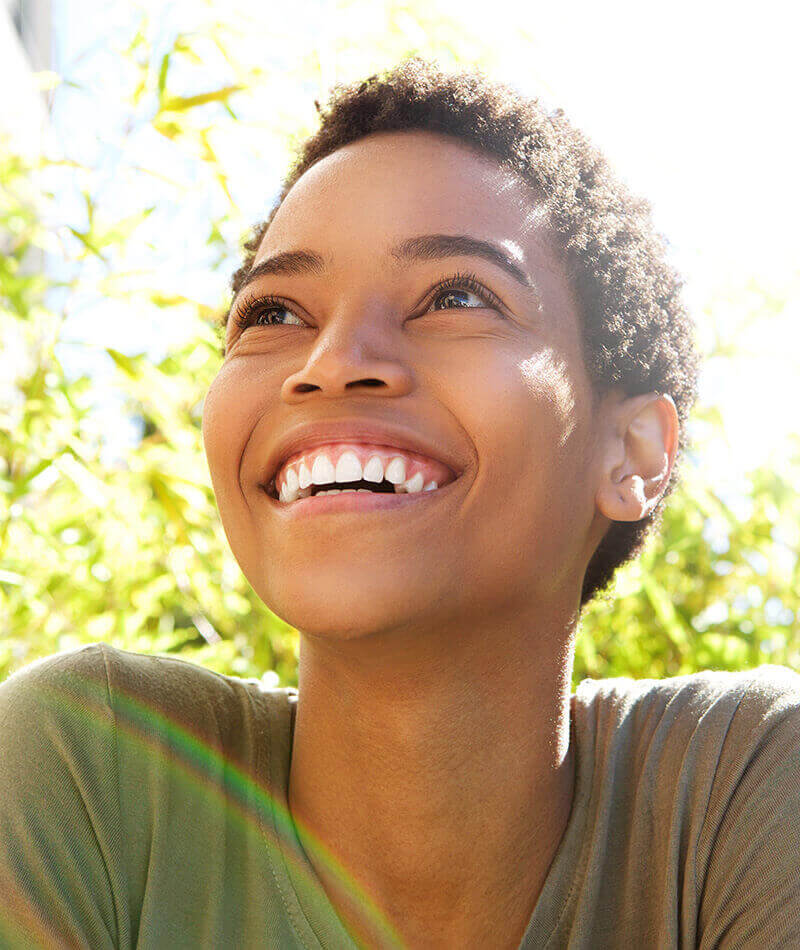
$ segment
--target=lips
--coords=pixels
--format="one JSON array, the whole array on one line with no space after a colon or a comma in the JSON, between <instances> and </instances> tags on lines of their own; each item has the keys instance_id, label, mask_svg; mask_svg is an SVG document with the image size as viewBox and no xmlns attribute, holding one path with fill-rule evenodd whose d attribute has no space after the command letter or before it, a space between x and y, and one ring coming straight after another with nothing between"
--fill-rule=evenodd
<instances>
[{"instance_id":1,"label":"lips","mask_svg":"<svg viewBox=\"0 0 800 950\"><path fill-rule=\"evenodd\" d=\"M430 438L413 429L398 425L368 420L349 420L320 421L295 428L279 441L267 461L263 486L273 497L277 496L275 477L287 461L313 449L337 443L358 443L366 445L381 446L388 451L395 449L431 460L436 464L443 476L442 481L449 481L459 477L465 466L450 454L442 451L443 440L439 440L439 448L435 436Z\"/></svg>"},{"instance_id":2,"label":"lips","mask_svg":"<svg viewBox=\"0 0 800 950\"><path fill-rule=\"evenodd\" d=\"M345 491L389 491L415 493L422 490L435 490L453 480L453 474L447 466L440 462L399 448L350 442L327 444L310 448L299 454L292 456L280 465L269 493L277 492L280 501L289 503L307 495L340 488Z\"/></svg>"}]
</instances>

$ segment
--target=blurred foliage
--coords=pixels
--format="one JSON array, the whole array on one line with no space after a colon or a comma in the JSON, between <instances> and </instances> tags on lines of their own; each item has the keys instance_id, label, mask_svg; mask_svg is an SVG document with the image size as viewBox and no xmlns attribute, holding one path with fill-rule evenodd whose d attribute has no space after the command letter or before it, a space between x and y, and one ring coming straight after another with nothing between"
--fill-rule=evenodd
<instances>
[{"instance_id":1,"label":"blurred foliage","mask_svg":"<svg viewBox=\"0 0 800 950\"><path fill-rule=\"evenodd\" d=\"M346 25L364 9L363 3L341 3L341 35L326 47L305 43L305 55L289 68L276 57L273 70L246 67L247 23L201 19L193 30L171 31L143 12L115 48L123 69L117 128L104 131L106 151L93 162L64 152L26 161L6 146L0 158L0 650L0 679L38 657L99 639L133 651L171 653L224 673L296 684L297 633L269 611L248 586L227 546L215 506L199 431L203 398L222 361L218 315L224 308L227 279L248 224L237 197L232 152L253 129L284 161L313 124L312 113L294 110L285 85L306 108L340 76L338 61L349 61L351 79L423 48L446 65L461 61L492 67L491 50L418 4L385 3L371 45ZM614 589L589 607L580 624L574 679L623 675L662 677L708 668L733 669L771 662L800 667L800 589L797 554L800 544L800 444L780 472L760 468L750 474L747 512L733 512L702 475L702 442L718 435L723 424L717 407L699 406L694 414L696 451L684 464L684 483L669 501L662 534L651 541L641 559L620 572ZM159 356L101 345L120 397L119 424L135 422L137 436L120 458L109 455L105 429L94 411L107 395L92 374L66 371L64 348L99 346L67 333L79 308L104 308L116 320L183 321L184 337ZM201 200L209 215L199 244L177 249L188 256L203 248L196 265L218 275L218 299L204 300L163 277L155 264L166 252L161 236L170 217ZM727 336L707 347L708 358L729 359L736 348ZM80 79L66 78L61 86L80 91ZM111 172L103 155L111 149L118 156ZM269 91L270 110L252 108ZM48 89L60 84L48 73Z\"/></svg>"},{"instance_id":2,"label":"blurred foliage","mask_svg":"<svg viewBox=\"0 0 800 950\"><path fill-rule=\"evenodd\" d=\"M62 320L43 305L48 287L47 271L34 263L48 243L29 189L35 170L7 157L0 165L2 188L2 230L6 244L0 288L0 338L14 387L4 389L0 425L0 474L3 506L0 510L0 611L4 631L0 647L0 677L39 656L100 639L131 650L179 654L223 672L255 677L272 670L272 682L295 679L296 633L270 613L249 588L230 553L219 524L202 447L200 428L203 397L220 364L220 342L213 315L200 306L195 336L157 361L107 348L125 396L125 412L141 420L141 437L120 462L103 459L103 436L92 423L89 377L68 378L55 352ZM114 238L88 229L80 239L89 254L101 254ZM186 303L155 298L164 309Z\"/></svg>"}]
</instances>

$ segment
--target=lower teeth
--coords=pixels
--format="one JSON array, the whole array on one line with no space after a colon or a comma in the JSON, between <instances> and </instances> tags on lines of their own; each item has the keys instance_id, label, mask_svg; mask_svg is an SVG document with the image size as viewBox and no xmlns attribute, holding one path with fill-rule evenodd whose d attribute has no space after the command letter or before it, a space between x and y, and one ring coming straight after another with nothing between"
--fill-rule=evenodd
<instances>
[{"instance_id":1,"label":"lower teeth","mask_svg":"<svg viewBox=\"0 0 800 950\"><path fill-rule=\"evenodd\" d=\"M346 489L342 490L332 489L330 490L325 490L317 492L316 496L325 494L330 495L330 494L349 493L362 493L373 493L366 489Z\"/></svg>"},{"instance_id":2,"label":"lower teeth","mask_svg":"<svg viewBox=\"0 0 800 950\"><path fill-rule=\"evenodd\" d=\"M402 483L393 485L391 492L387 490L382 491L372 490L366 488L330 489L324 489L314 492L312 490L313 486L309 486L303 489L298 490L296 496L292 500L300 500L309 497L315 497L321 495L333 495L341 493L367 493L372 494L391 493L398 494L408 492ZM437 481L431 481L423 487L423 491L435 490L438 486Z\"/></svg>"},{"instance_id":3,"label":"lower teeth","mask_svg":"<svg viewBox=\"0 0 800 950\"><path fill-rule=\"evenodd\" d=\"M317 497L321 495L335 495L341 493L363 493L376 494L391 493L393 492L379 492L364 488L355 489L351 488L345 489L321 489L312 493L310 488L300 492L297 497L306 497L310 495ZM405 491L401 485L395 485L393 493L400 493Z\"/></svg>"}]
</instances>

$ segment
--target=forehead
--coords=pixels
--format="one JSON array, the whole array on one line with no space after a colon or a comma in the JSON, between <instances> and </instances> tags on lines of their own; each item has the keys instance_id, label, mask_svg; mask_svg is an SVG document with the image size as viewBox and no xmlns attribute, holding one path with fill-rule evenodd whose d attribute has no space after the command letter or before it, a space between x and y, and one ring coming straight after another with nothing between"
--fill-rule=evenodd
<instances>
[{"instance_id":1,"label":"forehead","mask_svg":"<svg viewBox=\"0 0 800 950\"><path fill-rule=\"evenodd\" d=\"M513 257L528 264L531 242L552 247L543 230L540 204L531 186L489 156L449 136L416 130L376 133L344 146L315 164L299 178L278 209L256 255L256 263L271 252L298 246L318 248L321 253L347 256L348 248L367 247L372 251L415 233L466 233L504 245Z\"/></svg>"}]
</instances>

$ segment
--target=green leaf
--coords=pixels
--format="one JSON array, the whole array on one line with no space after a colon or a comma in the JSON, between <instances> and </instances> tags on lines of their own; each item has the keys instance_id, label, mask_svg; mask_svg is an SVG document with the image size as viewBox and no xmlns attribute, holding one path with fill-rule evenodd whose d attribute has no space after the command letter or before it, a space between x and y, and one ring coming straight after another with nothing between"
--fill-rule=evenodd
<instances>
[{"instance_id":1,"label":"green leaf","mask_svg":"<svg viewBox=\"0 0 800 950\"><path fill-rule=\"evenodd\" d=\"M225 102L230 96L244 88L240 85L230 85L208 92L186 97L174 97L164 100L161 107L162 112L180 112L213 102Z\"/></svg>"},{"instance_id":2,"label":"green leaf","mask_svg":"<svg viewBox=\"0 0 800 950\"><path fill-rule=\"evenodd\" d=\"M171 53L169 51L163 55L160 66L157 86L158 90L159 100L163 98L170 62Z\"/></svg>"},{"instance_id":3,"label":"green leaf","mask_svg":"<svg viewBox=\"0 0 800 950\"><path fill-rule=\"evenodd\" d=\"M108 262L106 258L103 254L94 244L87 233L82 232L72 226L68 226L68 230L75 236L88 251L97 257L102 261L107 264Z\"/></svg>"},{"instance_id":4,"label":"green leaf","mask_svg":"<svg viewBox=\"0 0 800 950\"><path fill-rule=\"evenodd\" d=\"M119 368L127 375L132 378L139 378L141 375L141 356L137 357L131 357L107 346L105 350Z\"/></svg>"}]
</instances>

